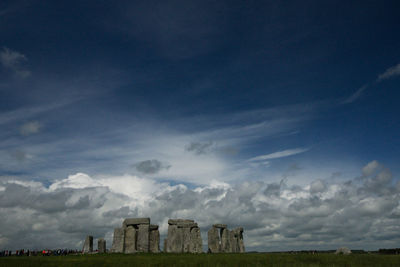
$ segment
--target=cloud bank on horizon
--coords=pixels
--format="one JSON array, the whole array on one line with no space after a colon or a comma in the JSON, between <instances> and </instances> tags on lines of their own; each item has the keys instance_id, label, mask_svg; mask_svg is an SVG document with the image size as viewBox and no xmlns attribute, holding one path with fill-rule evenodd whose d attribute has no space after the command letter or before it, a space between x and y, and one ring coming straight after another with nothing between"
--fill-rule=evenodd
<instances>
[{"instance_id":1,"label":"cloud bank on horizon","mask_svg":"<svg viewBox=\"0 0 400 267\"><path fill-rule=\"evenodd\" d=\"M3 230L0 237L1 246L13 248L72 247L79 248L82 244L84 235L90 234L97 238L106 237L107 243L112 244L113 228L118 226L125 217L151 217L152 222L160 225L161 237L165 238L167 231L167 222L169 218L191 218L196 220L201 227L204 248L207 244L206 231L215 223L227 223L232 227L243 226L245 230L245 243L248 250L286 250L289 246L293 249L315 249L317 243L319 249L331 249L340 244L345 244L351 248L376 249L381 246L394 247L400 240L399 236L400 226L396 223L400 216L400 181L394 183L392 173L377 161L372 161L362 168L362 175L351 180L335 183L325 180L316 180L306 185L287 185L283 180L278 183L268 183L260 181L245 182L233 184L212 182L208 185L189 188L183 184L172 185L152 179L129 175L117 177L92 177L81 172L54 182L47 187L38 182L10 179L0 183L0 216L5 219L1 221L0 226Z\"/></svg>"},{"instance_id":2,"label":"cloud bank on horizon","mask_svg":"<svg viewBox=\"0 0 400 267\"><path fill-rule=\"evenodd\" d=\"M215 222L245 227L245 240L247 248L267 251L274 250L336 248L340 245L363 249L398 246L400 131L398 96L400 77L400 37L397 33L400 22L395 1L382 3L350 3L293 1L284 5L276 1L251 2L235 1L121 1L117 4L97 1L58 1L47 3L5 0L0 3L0 180L0 225L0 248L80 247L85 235L105 236L110 245L112 229L125 217L147 216L160 225L162 234L166 232L166 219L175 217L192 218L200 223L204 242L206 229Z\"/></svg>"}]
</instances>

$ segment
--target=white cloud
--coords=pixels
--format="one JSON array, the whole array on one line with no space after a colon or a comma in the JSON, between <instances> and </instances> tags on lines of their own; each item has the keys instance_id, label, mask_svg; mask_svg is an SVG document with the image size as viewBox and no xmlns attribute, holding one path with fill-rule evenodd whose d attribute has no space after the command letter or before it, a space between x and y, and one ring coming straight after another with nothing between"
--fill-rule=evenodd
<instances>
[{"instance_id":1,"label":"white cloud","mask_svg":"<svg viewBox=\"0 0 400 267\"><path fill-rule=\"evenodd\" d=\"M363 167L362 172L364 176L369 176L373 174L380 166L380 163L379 165L378 161L375 160L370 162L365 166Z\"/></svg>"},{"instance_id":2,"label":"white cloud","mask_svg":"<svg viewBox=\"0 0 400 267\"><path fill-rule=\"evenodd\" d=\"M400 64L398 64L394 66L389 68L383 73L378 76L377 81L381 81L387 79L392 78L392 77L400 75Z\"/></svg>"},{"instance_id":3,"label":"white cloud","mask_svg":"<svg viewBox=\"0 0 400 267\"><path fill-rule=\"evenodd\" d=\"M20 126L20 131L21 135L27 136L33 134L38 133L41 127L41 124L37 121L33 121L31 122L27 122Z\"/></svg>"},{"instance_id":4,"label":"white cloud","mask_svg":"<svg viewBox=\"0 0 400 267\"><path fill-rule=\"evenodd\" d=\"M159 224L162 236L161 243L166 233L167 218L191 218L196 220L201 228L204 246L207 241L206 232L213 223L227 223L230 227L243 226L245 230L245 244L248 250L332 249L344 244L352 248L376 249L380 247L394 247L400 242L398 220L400 205L400 187L392 183L392 177L388 170L372 168L375 163L365 165L363 172L366 178L360 183L357 179L342 183L317 180L305 185L288 185L283 181L279 183L267 183L260 181L235 183L233 184L217 181L191 189L182 184L171 185L152 179L129 175L119 176L91 176L80 172L61 180L51 183L49 187L37 182L18 181L14 178L1 184L0 196L1 236L0 249L59 247L81 248L82 241L87 234L92 234L95 238L106 237L108 246L111 246L113 228L119 226L125 217L151 216L152 223ZM369 169L374 169L375 172L365 171Z\"/></svg>"},{"instance_id":5,"label":"white cloud","mask_svg":"<svg viewBox=\"0 0 400 267\"><path fill-rule=\"evenodd\" d=\"M26 56L16 51L11 50L6 47L3 47L3 49L0 53L0 62L4 68L8 69L14 72L15 75L20 78L26 78L30 76L31 75L30 71L25 68L22 66L23 62L27 61L27 60Z\"/></svg>"},{"instance_id":6,"label":"white cloud","mask_svg":"<svg viewBox=\"0 0 400 267\"><path fill-rule=\"evenodd\" d=\"M298 154L303 153L309 150L308 148L297 148L293 149L290 149L279 151L272 153L251 158L247 161L260 161L274 159L291 156L294 155Z\"/></svg>"}]
</instances>

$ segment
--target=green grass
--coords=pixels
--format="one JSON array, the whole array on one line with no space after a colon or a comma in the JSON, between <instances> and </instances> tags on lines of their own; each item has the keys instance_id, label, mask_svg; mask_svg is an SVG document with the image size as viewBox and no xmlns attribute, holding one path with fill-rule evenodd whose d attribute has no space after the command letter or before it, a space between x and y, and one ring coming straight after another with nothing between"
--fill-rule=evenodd
<instances>
[{"instance_id":1,"label":"green grass","mask_svg":"<svg viewBox=\"0 0 400 267\"><path fill-rule=\"evenodd\" d=\"M116 266L120 267L127 266L239 266L294 266L298 267L305 266L372 266L376 267L383 266L400 266L400 255L355 254L351 255L317 254L289 254L279 253L273 254L269 253L263 254L202 254L198 255L186 254L165 254L136 254L130 255L116 254L83 255L71 256L55 256L45 257L41 256L29 257L25 256L17 257L16 256L0 258L0 266L55 266L59 267L66 266Z\"/></svg>"}]
</instances>

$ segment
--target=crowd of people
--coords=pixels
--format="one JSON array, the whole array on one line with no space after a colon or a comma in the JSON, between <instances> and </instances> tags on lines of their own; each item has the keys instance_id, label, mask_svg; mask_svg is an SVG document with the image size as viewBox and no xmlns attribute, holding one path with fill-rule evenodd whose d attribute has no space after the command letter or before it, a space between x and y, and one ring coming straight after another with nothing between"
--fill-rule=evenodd
<instances>
[{"instance_id":1,"label":"crowd of people","mask_svg":"<svg viewBox=\"0 0 400 267\"><path fill-rule=\"evenodd\" d=\"M50 249L38 250L26 250L22 249L20 250L13 251L9 250L6 250L0 251L0 257L13 256L58 256L74 254L80 254L81 252L80 250L64 249L48 250Z\"/></svg>"}]
</instances>

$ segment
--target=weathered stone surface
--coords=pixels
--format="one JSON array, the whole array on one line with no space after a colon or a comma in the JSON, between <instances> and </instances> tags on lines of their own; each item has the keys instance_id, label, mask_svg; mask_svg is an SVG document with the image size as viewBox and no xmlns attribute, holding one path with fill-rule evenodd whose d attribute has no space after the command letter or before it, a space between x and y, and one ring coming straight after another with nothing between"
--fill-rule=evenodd
<instances>
[{"instance_id":1,"label":"weathered stone surface","mask_svg":"<svg viewBox=\"0 0 400 267\"><path fill-rule=\"evenodd\" d=\"M243 253L245 252L245 248L243 238L243 229L244 228L241 227L237 228L233 230L238 241L238 245L237 245L239 249L237 252Z\"/></svg>"},{"instance_id":2,"label":"weathered stone surface","mask_svg":"<svg viewBox=\"0 0 400 267\"><path fill-rule=\"evenodd\" d=\"M220 240L220 236L219 229L215 227L212 227L208 232L208 252L213 253L219 253L221 250Z\"/></svg>"},{"instance_id":3,"label":"weathered stone surface","mask_svg":"<svg viewBox=\"0 0 400 267\"><path fill-rule=\"evenodd\" d=\"M173 253L177 253L182 252L182 248L183 234L180 228L179 230L176 224L170 224L168 228L167 241L167 247L166 252Z\"/></svg>"},{"instance_id":4,"label":"weathered stone surface","mask_svg":"<svg viewBox=\"0 0 400 267\"><path fill-rule=\"evenodd\" d=\"M150 231L154 230L158 230L159 226L157 225L150 224L149 229Z\"/></svg>"},{"instance_id":5,"label":"weathered stone surface","mask_svg":"<svg viewBox=\"0 0 400 267\"><path fill-rule=\"evenodd\" d=\"M178 219L171 219L167 222L169 223L168 231L168 235L164 242L164 252L183 253L197 253L202 252L202 242L199 228L197 224L194 220Z\"/></svg>"},{"instance_id":6,"label":"weathered stone surface","mask_svg":"<svg viewBox=\"0 0 400 267\"><path fill-rule=\"evenodd\" d=\"M218 228L223 228L221 229L227 228L227 225L225 224L214 224L213 227Z\"/></svg>"},{"instance_id":7,"label":"weathered stone surface","mask_svg":"<svg viewBox=\"0 0 400 267\"><path fill-rule=\"evenodd\" d=\"M176 224L178 228L189 228L198 227L197 223L193 222L180 222Z\"/></svg>"},{"instance_id":8,"label":"weathered stone surface","mask_svg":"<svg viewBox=\"0 0 400 267\"><path fill-rule=\"evenodd\" d=\"M84 243L82 251L82 253L89 253L93 252L93 236L87 236Z\"/></svg>"},{"instance_id":9,"label":"weathered stone surface","mask_svg":"<svg viewBox=\"0 0 400 267\"><path fill-rule=\"evenodd\" d=\"M98 253L106 253L106 242L103 238L99 238L101 239L98 239Z\"/></svg>"},{"instance_id":10,"label":"weathered stone surface","mask_svg":"<svg viewBox=\"0 0 400 267\"><path fill-rule=\"evenodd\" d=\"M159 252L160 250L159 246L160 236L158 229L158 225L150 225L150 218L128 218L123 221L122 228L116 228L114 231L113 245L112 246L111 252L127 253L144 252Z\"/></svg>"},{"instance_id":11,"label":"weathered stone surface","mask_svg":"<svg viewBox=\"0 0 400 267\"><path fill-rule=\"evenodd\" d=\"M169 219L168 222L169 225L183 224L186 223L194 223L194 220L182 219Z\"/></svg>"},{"instance_id":12,"label":"weathered stone surface","mask_svg":"<svg viewBox=\"0 0 400 267\"><path fill-rule=\"evenodd\" d=\"M231 252L230 239L230 231L226 228L222 228L221 231L221 252L223 252L227 253Z\"/></svg>"},{"instance_id":13,"label":"weathered stone surface","mask_svg":"<svg viewBox=\"0 0 400 267\"><path fill-rule=\"evenodd\" d=\"M122 228L115 228L114 231L113 241L112 245L111 252L116 253L123 253L124 251L125 234L125 230Z\"/></svg>"},{"instance_id":14,"label":"weathered stone surface","mask_svg":"<svg viewBox=\"0 0 400 267\"><path fill-rule=\"evenodd\" d=\"M160 243L160 236L158 228L158 225L155 229L155 227L152 228L150 225L149 248L149 252L156 253L160 252L159 241Z\"/></svg>"},{"instance_id":15,"label":"weathered stone surface","mask_svg":"<svg viewBox=\"0 0 400 267\"><path fill-rule=\"evenodd\" d=\"M136 242L137 234L137 230L131 225L129 225L125 230L125 236L124 249L124 253L126 253L131 254L129 253L134 253L137 251Z\"/></svg>"},{"instance_id":16,"label":"weathered stone surface","mask_svg":"<svg viewBox=\"0 0 400 267\"><path fill-rule=\"evenodd\" d=\"M150 225L148 224L141 224L139 225L138 226L137 245L137 251L140 252L149 252L149 232Z\"/></svg>"},{"instance_id":17,"label":"weathered stone surface","mask_svg":"<svg viewBox=\"0 0 400 267\"><path fill-rule=\"evenodd\" d=\"M190 235L191 241L189 247L189 252L194 253L202 253L203 251L202 244L202 240L200 230L201 229L197 227L193 227L191 230Z\"/></svg>"},{"instance_id":18,"label":"weathered stone surface","mask_svg":"<svg viewBox=\"0 0 400 267\"><path fill-rule=\"evenodd\" d=\"M182 231L183 240L182 245L182 252L184 253L188 253L189 251L190 244L191 242L190 227L181 227L181 230L178 224L178 228L180 231Z\"/></svg>"},{"instance_id":19,"label":"weathered stone surface","mask_svg":"<svg viewBox=\"0 0 400 267\"><path fill-rule=\"evenodd\" d=\"M214 226L208 231L208 252L213 253L223 252L226 253L244 253L245 249L243 239L243 228L241 227L235 229L229 232L229 229L221 227L216 228L216 225L212 225Z\"/></svg>"},{"instance_id":20,"label":"weathered stone surface","mask_svg":"<svg viewBox=\"0 0 400 267\"><path fill-rule=\"evenodd\" d=\"M237 241L236 234L235 236L235 231L231 230L233 231L229 231L230 245L230 252L234 253L239 252L239 243Z\"/></svg>"},{"instance_id":21,"label":"weathered stone surface","mask_svg":"<svg viewBox=\"0 0 400 267\"><path fill-rule=\"evenodd\" d=\"M128 218L123 221L123 227L125 228L130 225L135 225L146 224L150 224L150 218Z\"/></svg>"}]
</instances>

